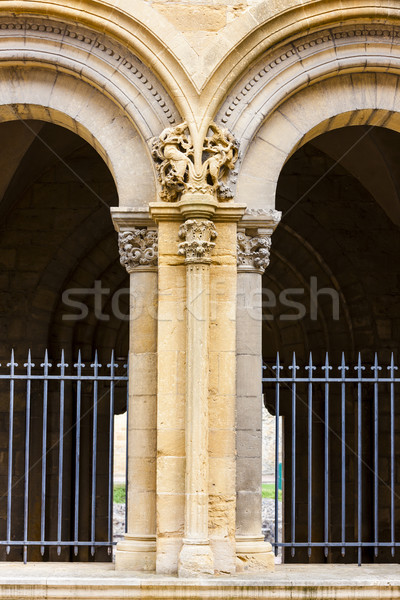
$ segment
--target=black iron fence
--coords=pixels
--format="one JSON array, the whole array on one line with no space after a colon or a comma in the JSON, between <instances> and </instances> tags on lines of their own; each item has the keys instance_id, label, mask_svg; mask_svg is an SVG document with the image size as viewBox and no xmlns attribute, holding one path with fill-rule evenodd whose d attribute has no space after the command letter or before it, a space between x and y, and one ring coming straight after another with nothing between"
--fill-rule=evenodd
<instances>
[{"instance_id":1,"label":"black iron fence","mask_svg":"<svg viewBox=\"0 0 400 600\"><path fill-rule=\"evenodd\" d=\"M274 367L264 367L263 387L267 406L276 414L275 459L275 553L282 547L285 561L310 559L313 553L322 560L337 562L344 558L348 562L392 561L400 544L400 401L400 381L392 354L390 364L381 366L376 355L373 364L363 364L360 355L355 365L347 365L343 355L340 366L332 367L327 356L323 365L315 366L310 355L309 364L300 368L294 355L290 365L282 365L278 354ZM279 463L283 455L283 488L282 505L279 498ZM283 533L278 540L278 523L283 513Z\"/></svg>"},{"instance_id":2,"label":"black iron fence","mask_svg":"<svg viewBox=\"0 0 400 600\"><path fill-rule=\"evenodd\" d=\"M127 365L116 363L113 352L108 361L101 365L96 351L93 360L83 362L80 352L76 361L67 361L63 351L59 360L50 360L47 352L42 360L33 360L30 351L26 361L17 362L14 354L0 367L0 427L1 431L0 456L0 551L2 560L23 558L24 562L40 558L91 560L100 551L100 560L111 553L113 542L113 453L115 396L127 398Z\"/></svg>"}]
</instances>

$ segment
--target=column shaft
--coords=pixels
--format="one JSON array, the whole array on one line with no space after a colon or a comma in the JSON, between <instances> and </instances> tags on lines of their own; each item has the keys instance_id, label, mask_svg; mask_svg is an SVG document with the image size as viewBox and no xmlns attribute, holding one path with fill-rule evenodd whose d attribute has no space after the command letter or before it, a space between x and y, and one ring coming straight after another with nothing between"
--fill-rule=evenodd
<instances>
[{"instance_id":1,"label":"column shaft","mask_svg":"<svg viewBox=\"0 0 400 600\"><path fill-rule=\"evenodd\" d=\"M187 269L187 387L186 410L186 440L185 444L186 456L185 490L186 494L185 515L185 541L208 544L208 368L209 308L209 265L203 264L188 264Z\"/></svg>"},{"instance_id":2,"label":"column shaft","mask_svg":"<svg viewBox=\"0 0 400 600\"><path fill-rule=\"evenodd\" d=\"M239 263L238 280L237 325L236 333L237 339L237 437L236 441L237 461L236 543L237 565L238 570L253 571L274 570L274 558L270 544L265 542L262 533L262 312L262 274L269 261L270 234L256 237L247 236L244 232L238 232L238 259Z\"/></svg>"},{"instance_id":3,"label":"column shaft","mask_svg":"<svg viewBox=\"0 0 400 600\"><path fill-rule=\"evenodd\" d=\"M123 541L117 545L116 568L155 571L156 547L156 440L157 364L156 360L157 342L157 271L151 271L133 271L130 275L130 338L129 361L129 412L128 435L128 499L127 532Z\"/></svg>"}]
</instances>

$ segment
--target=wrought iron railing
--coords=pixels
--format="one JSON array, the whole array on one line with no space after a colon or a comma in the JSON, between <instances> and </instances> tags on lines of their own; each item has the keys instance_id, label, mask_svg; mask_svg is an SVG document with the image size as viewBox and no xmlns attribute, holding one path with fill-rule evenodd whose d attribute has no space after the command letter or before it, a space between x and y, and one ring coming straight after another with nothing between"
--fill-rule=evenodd
<instances>
[{"instance_id":1,"label":"wrought iron railing","mask_svg":"<svg viewBox=\"0 0 400 600\"><path fill-rule=\"evenodd\" d=\"M0 365L0 414L7 417L8 425L7 443L1 443L0 510L0 547L5 547L5 558L18 547L25 563L28 558L28 548L38 547L42 556L53 547L59 557L63 549L70 548L75 557L84 546L92 557L98 548L103 547L110 553L113 545L113 467L114 403L116 389L126 395L128 378L127 365L115 363L114 352L104 366L99 363L97 351L93 360L83 362L80 351L76 361L66 362L63 351L59 361L50 360L46 350L43 360L33 361L30 351L26 361L18 364L12 351L10 361ZM101 521L101 532L97 534L96 527ZM86 471L81 470L84 457ZM99 410L102 424L99 429ZM100 501L102 514L98 514Z\"/></svg>"},{"instance_id":2,"label":"wrought iron railing","mask_svg":"<svg viewBox=\"0 0 400 600\"><path fill-rule=\"evenodd\" d=\"M325 559L336 550L342 558L356 548L355 562L362 563L364 549L370 548L376 559L385 547L393 558L400 543L399 529L400 491L399 470L396 477L396 464L400 450L400 378L392 355L389 365L381 366L376 355L373 364L363 365L360 354L356 365L347 365L343 355L340 366L331 367L327 354L324 364L317 367L310 356L308 365L300 368L294 355L290 365L282 365L278 354L275 366L263 368L264 391L268 405L273 407L276 417L275 454L275 553L281 548L290 552L289 559L302 549L310 557L315 548L321 548ZM283 506L284 524L282 539L278 539L278 521L282 507L278 498L279 454L282 437L285 445ZM280 430L280 417L284 415L283 431Z\"/></svg>"}]
</instances>

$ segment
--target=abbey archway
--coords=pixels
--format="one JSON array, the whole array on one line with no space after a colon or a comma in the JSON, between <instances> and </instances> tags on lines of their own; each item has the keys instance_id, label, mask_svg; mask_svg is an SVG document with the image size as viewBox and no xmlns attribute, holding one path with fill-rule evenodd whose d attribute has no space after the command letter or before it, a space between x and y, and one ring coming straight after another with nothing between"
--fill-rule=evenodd
<instances>
[{"instance_id":1,"label":"abbey archway","mask_svg":"<svg viewBox=\"0 0 400 600\"><path fill-rule=\"evenodd\" d=\"M383 9L366 2L334 3L255 2L229 24L223 9L214 7L209 31L196 40L197 24L182 32L163 7L138 0L131 5L100 2L16 2L5 0L0 17L0 136L5 146L0 152L0 211L4 224L0 244L6 302L0 320L2 336L1 362L8 368L4 396L4 477L7 481L4 546L13 540L12 559L21 557L26 539L9 539L13 479L24 473L26 452L13 455L10 446L15 372L10 350L24 354L34 345L38 354L50 350L56 381L63 382L65 355L71 364L65 424L60 421L62 394L53 389L57 408L45 424L45 392L38 389L40 429L37 460L65 426L76 431L83 400L81 361L91 366L86 395L92 417L82 427L85 452L77 445L78 434L65 445L65 477L71 480L61 507L66 521L60 526L60 453L31 480L49 508L57 506L57 521L33 518L39 509L18 490L14 513L29 507L35 544L53 543L45 558L75 559L73 541L87 544L81 558L108 560L110 496L110 463L113 414L129 408L127 532L116 550L116 568L184 578L273 571L274 555L261 530L261 451L262 359L269 364L278 350L286 367L293 349L304 364L311 352L322 369L326 350L337 365L343 351L354 363L360 351L368 368L374 367L372 351L381 351L386 367L398 345L398 276L390 250L397 256L399 222L397 137L400 127L398 7L392 1ZM283 392L280 415L295 425L280 434L292 459L284 465L286 511L285 536L297 526L327 543L310 558L307 549L298 552L306 560L325 560L328 544L325 514L336 510L341 499L330 490L343 481L335 471L312 490L325 505L312 527L301 513L311 495L301 476L303 447L310 447L301 409L293 417L293 388L289 401ZM369 392L373 408L367 419L358 411L359 396L346 413L348 440L354 454L359 423L371 434L355 449L366 461L375 459L375 391ZM300 310L289 295L292 289L314 290L313 277L324 291L315 319ZM389 509L392 546L394 503L386 500L377 511L375 487L363 514L375 525L361 534L374 534ZM79 541L75 520L76 481L89 491ZM129 365L129 398L122 384L113 396L114 362ZM379 437L395 439L390 401L383 408ZM319 421L336 426L341 412L322 411L327 387L319 389ZM381 446L378 459L394 479L394 449ZM16 405L23 421L31 375L25 375ZM362 522L354 504L345 497L347 530ZM361 467L349 458L349 488L371 483L353 473ZM287 314L269 295L263 308L263 287L292 303ZM332 465L335 445L314 440L314 452L325 453ZM266 404L273 413L277 405L271 394L270 380L264 387ZM107 389L109 404L96 412L102 384ZM49 384L48 357L43 361L40 384ZM100 380L98 360L112 373ZM322 463L311 456L309 462L319 474ZM14 431L26 441L22 425ZM77 455L83 461L77 480ZM331 520L331 531L344 524ZM60 550L63 540L73 551ZM339 560L335 549L328 560ZM338 306L339 320L331 317Z\"/></svg>"}]
</instances>

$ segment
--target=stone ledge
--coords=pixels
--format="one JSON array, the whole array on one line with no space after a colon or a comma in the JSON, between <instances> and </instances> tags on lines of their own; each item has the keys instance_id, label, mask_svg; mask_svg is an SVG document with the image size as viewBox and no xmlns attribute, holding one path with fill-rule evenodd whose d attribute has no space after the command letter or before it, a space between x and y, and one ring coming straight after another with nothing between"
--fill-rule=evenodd
<instances>
[{"instance_id":1,"label":"stone ledge","mask_svg":"<svg viewBox=\"0 0 400 600\"><path fill-rule=\"evenodd\" d=\"M236 600L245 598L267 600L301 600L312 597L327 600L364 600L400 599L400 571L398 565L369 565L359 568L353 565L315 565L277 566L276 572L263 575L239 575L235 577L226 577L195 579L185 579L130 572L115 572L112 564L87 564L31 563L25 566L18 563L0 563L0 599L44 598L49 599L108 599L117 600L131 598L159 600L163 599L176 600L180 598L197 600L222 598Z\"/></svg>"}]
</instances>

